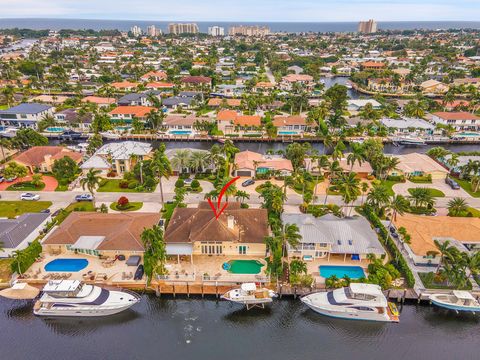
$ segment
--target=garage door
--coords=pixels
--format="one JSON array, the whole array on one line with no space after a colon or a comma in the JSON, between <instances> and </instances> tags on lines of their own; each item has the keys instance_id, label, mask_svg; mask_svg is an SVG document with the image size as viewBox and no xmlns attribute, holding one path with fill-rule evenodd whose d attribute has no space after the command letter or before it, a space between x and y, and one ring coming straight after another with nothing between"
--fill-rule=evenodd
<instances>
[{"instance_id":1,"label":"garage door","mask_svg":"<svg viewBox=\"0 0 480 360\"><path fill-rule=\"evenodd\" d=\"M237 171L237 176L247 177L251 177L252 176L252 172L251 171L247 171L243 170L244 171Z\"/></svg>"}]
</instances>

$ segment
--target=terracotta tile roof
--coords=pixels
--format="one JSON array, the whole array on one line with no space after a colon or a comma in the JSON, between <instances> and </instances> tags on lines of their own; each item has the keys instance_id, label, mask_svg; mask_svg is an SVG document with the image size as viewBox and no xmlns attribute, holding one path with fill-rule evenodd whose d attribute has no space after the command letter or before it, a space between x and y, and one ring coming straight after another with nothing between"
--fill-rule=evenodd
<instances>
[{"instance_id":1,"label":"terracotta tile roof","mask_svg":"<svg viewBox=\"0 0 480 360\"><path fill-rule=\"evenodd\" d=\"M257 115L239 115L241 116L237 116L234 120L234 125L245 126L261 126L261 117Z\"/></svg>"},{"instance_id":2,"label":"terracotta tile roof","mask_svg":"<svg viewBox=\"0 0 480 360\"><path fill-rule=\"evenodd\" d=\"M276 116L273 121L273 125L277 127L292 125L306 125L306 118L305 118L301 116Z\"/></svg>"},{"instance_id":3,"label":"terracotta tile roof","mask_svg":"<svg viewBox=\"0 0 480 360\"><path fill-rule=\"evenodd\" d=\"M115 104L116 100L115 98L111 98L92 96L88 96L80 100L84 103L88 102L92 103L101 104Z\"/></svg>"},{"instance_id":4,"label":"terracotta tile roof","mask_svg":"<svg viewBox=\"0 0 480 360\"><path fill-rule=\"evenodd\" d=\"M480 120L480 117L477 116L468 112L436 112L432 114L443 119L448 120Z\"/></svg>"},{"instance_id":5,"label":"terracotta tile roof","mask_svg":"<svg viewBox=\"0 0 480 360\"><path fill-rule=\"evenodd\" d=\"M44 244L51 245L61 245L74 244L80 236L104 236L105 238L97 249L102 250L135 251L144 251L140 235L145 228L150 228L159 222L161 215L156 213L117 213L113 214L85 212L72 212L44 242Z\"/></svg>"},{"instance_id":6,"label":"terracotta tile roof","mask_svg":"<svg viewBox=\"0 0 480 360\"><path fill-rule=\"evenodd\" d=\"M166 72L160 71L151 71L141 76L141 79L144 80L148 80L152 78L164 80L165 78L166 80L168 76Z\"/></svg>"},{"instance_id":7,"label":"terracotta tile roof","mask_svg":"<svg viewBox=\"0 0 480 360\"><path fill-rule=\"evenodd\" d=\"M269 235L269 229L267 211L264 209L241 209L239 203L230 203L222 214L217 220L208 203L202 201L197 208L176 208L172 216L165 233L165 241L168 243L190 243L198 241L211 241L230 242L253 243L264 243L264 237ZM233 228L229 228L228 223L228 217L234 217L234 224Z\"/></svg>"},{"instance_id":8,"label":"terracotta tile roof","mask_svg":"<svg viewBox=\"0 0 480 360\"><path fill-rule=\"evenodd\" d=\"M281 79L288 82L296 82L298 81L309 82L313 81L313 77L309 75L303 74L288 74Z\"/></svg>"},{"instance_id":9,"label":"terracotta tile roof","mask_svg":"<svg viewBox=\"0 0 480 360\"><path fill-rule=\"evenodd\" d=\"M221 110L217 115L217 120L222 121L233 121L237 118L238 114L237 111L233 110Z\"/></svg>"},{"instance_id":10,"label":"terracotta tile roof","mask_svg":"<svg viewBox=\"0 0 480 360\"><path fill-rule=\"evenodd\" d=\"M397 220L394 222L397 229L403 226L411 237L411 243L409 246L416 255L426 255L428 251L438 251L434 243L434 239L441 240L448 238L454 239L462 243L480 243L480 218L469 218L441 216L434 216L436 217L405 214L407 215L397 216Z\"/></svg>"},{"instance_id":11,"label":"terracotta tile roof","mask_svg":"<svg viewBox=\"0 0 480 360\"><path fill-rule=\"evenodd\" d=\"M381 68L385 67L385 64L381 62L370 61L366 61L361 64L362 67L367 68L365 67L374 68Z\"/></svg>"},{"instance_id":12,"label":"terracotta tile roof","mask_svg":"<svg viewBox=\"0 0 480 360\"><path fill-rule=\"evenodd\" d=\"M134 88L138 86L138 84L137 83L133 83L128 81L125 81L121 82L115 82L110 85L113 87L119 89L130 88Z\"/></svg>"},{"instance_id":13,"label":"terracotta tile roof","mask_svg":"<svg viewBox=\"0 0 480 360\"><path fill-rule=\"evenodd\" d=\"M188 76L183 78L180 80L184 83L199 84L203 83L208 84L210 84L212 80L210 77L200 76Z\"/></svg>"},{"instance_id":14,"label":"terracotta tile roof","mask_svg":"<svg viewBox=\"0 0 480 360\"><path fill-rule=\"evenodd\" d=\"M15 156L12 161L18 162L28 166L39 166L45 162L45 156L50 155L53 160L60 159L66 156L72 158L75 162L79 163L82 159L82 155L80 153L69 150L64 147L58 146L35 146Z\"/></svg>"},{"instance_id":15,"label":"terracotta tile roof","mask_svg":"<svg viewBox=\"0 0 480 360\"><path fill-rule=\"evenodd\" d=\"M140 106L119 106L113 110L109 113L110 115L119 114L127 115L128 114L132 115L136 117L144 117L151 111L156 109L154 107Z\"/></svg>"},{"instance_id":16,"label":"terracotta tile roof","mask_svg":"<svg viewBox=\"0 0 480 360\"><path fill-rule=\"evenodd\" d=\"M254 170L255 168L254 161L259 163L258 167L266 167L271 168L277 170L282 170L293 171L293 167L291 161L287 159L283 158L279 156L265 156L261 154L247 150L235 154L234 164L235 163L237 169L249 169Z\"/></svg>"},{"instance_id":17,"label":"terracotta tile roof","mask_svg":"<svg viewBox=\"0 0 480 360\"><path fill-rule=\"evenodd\" d=\"M258 82L255 86L255 87L262 88L273 88L274 86L275 85L269 82Z\"/></svg>"},{"instance_id":18,"label":"terracotta tile roof","mask_svg":"<svg viewBox=\"0 0 480 360\"><path fill-rule=\"evenodd\" d=\"M175 84L171 83L163 82L153 82L146 84L145 88L171 88L175 87Z\"/></svg>"},{"instance_id":19,"label":"terracotta tile roof","mask_svg":"<svg viewBox=\"0 0 480 360\"><path fill-rule=\"evenodd\" d=\"M241 105L241 100L239 99L230 99L214 98L210 98L208 102L208 106L221 106L224 100L228 106L237 107Z\"/></svg>"}]
</instances>

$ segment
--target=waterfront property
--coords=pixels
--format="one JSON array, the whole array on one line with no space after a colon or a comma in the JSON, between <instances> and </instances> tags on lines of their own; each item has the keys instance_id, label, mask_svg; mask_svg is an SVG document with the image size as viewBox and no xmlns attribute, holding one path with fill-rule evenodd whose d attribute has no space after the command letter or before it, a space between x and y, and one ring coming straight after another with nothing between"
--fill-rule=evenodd
<instances>
[{"instance_id":1,"label":"waterfront property","mask_svg":"<svg viewBox=\"0 0 480 360\"><path fill-rule=\"evenodd\" d=\"M347 158L348 154L344 154L344 157L338 160L340 168L345 172L354 172L358 178L364 179L373 173L373 169L369 162L363 161L361 164L356 161L352 164L348 164ZM305 158L304 162L305 170L315 175L319 174L327 176L329 175L328 169L324 170L320 169L316 163L312 162L312 158Z\"/></svg>"},{"instance_id":2,"label":"waterfront property","mask_svg":"<svg viewBox=\"0 0 480 360\"><path fill-rule=\"evenodd\" d=\"M119 106L111 111L109 114L112 122L131 124L135 118L141 121L145 121L148 113L152 111L156 111L156 109L152 107L144 106Z\"/></svg>"},{"instance_id":3,"label":"waterfront property","mask_svg":"<svg viewBox=\"0 0 480 360\"><path fill-rule=\"evenodd\" d=\"M7 126L10 125L18 127L27 127L36 128L38 121L42 120L45 116L53 116L54 112L54 107L45 104L35 103L23 103L16 106L10 108L6 110L0 110L0 119L1 125Z\"/></svg>"},{"instance_id":4,"label":"waterfront property","mask_svg":"<svg viewBox=\"0 0 480 360\"><path fill-rule=\"evenodd\" d=\"M282 216L282 220L284 224L294 224L298 226L301 237L299 246L294 248L287 244L288 258L300 258L306 261L313 261L319 259L326 259L328 262L336 260L346 261L347 259L357 261L365 260L370 253L379 256L384 256L386 253L379 241L376 233L372 229L369 223L365 218L358 216L344 218L340 218L330 214L317 218L310 214L284 214Z\"/></svg>"},{"instance_id":5,"label":"waterfront property","mask_svg":"<svg viewBox=\"0 0 480 360\"><path fill-rule=\"evenodd\" d=\"M390 171L389 175L394 176L404 176L408 178L414 176L431 176L432 179L445 179L448 174L448 170L446 169L426 154L414 153L410 153L408 154L403 154L395 155L395 157L399 159L399 163L396 169Z\"/></svg>"},{"instance_id":6,"label":"waterfront property","mask_svg":"<svg viewBox=\"0 0 480 360\"><path fill-rule=\"evenodd\" d=\"M436 246L434 241L436 240L442 243L447 240L461 251L478 251L480 248L480 218L439 216L434 217L406 214L402 216L398 216L394 223L397 230L401 227L405 228L410 237L410 243L404 245L410 257L416 265L437 265L441 260L440 251Z\"/></svg>"},{"instance_id":7,"label":"waterfront property","mask_svg":"<svg viewBox=\"0 0 480 360\"><path fill-rule=\"evenodd\" d=\"M293 167L291 161L278 155L264 155L247 150L236 154L234 162L235 166L235 170L234 172L235 176L254 177L258 174L265 174L270 172L277 173L282 176L289 176L293 171Z\"/></svg>"},{"instance_id":8,"label":"waterfront property","mask_svg":"<svg viewBox=\"0 0 480 360\"><path fill-rule=\"evenodd\" d=\"M68 149L68 148L60 146L34 146L13 157L12 161L24 166L33 174L37 170L41 172L51 172L54 162L65 157L69 157L78 164L82 161L82 154Z\"/></svg>"},{"instance_id":9,"label":"waterfront property","mask_svg":"<svg viewBox=\"0 0 480 360\"><path fill-rule=\"evenodd\" d=\"M276 116L273 121L273 125L277 128L277 134L281 136L282 135L303 135L303 133L309 131L310 127L307 123L305 118L301 116Z\"/></svg>"},{"instance_id":10,"label":"waterfront property","mask_svg":"<svg viewBox=\"0 0 480 360\"><path fill-rule=\"evenodd\" d=\"M468 112L462 111L458 112L436 112L432 114L432 120L435 124L450 125L454 127L458 131L463 130L480 131L480 117L474 114Z\"/></svg>"}]
</instances>

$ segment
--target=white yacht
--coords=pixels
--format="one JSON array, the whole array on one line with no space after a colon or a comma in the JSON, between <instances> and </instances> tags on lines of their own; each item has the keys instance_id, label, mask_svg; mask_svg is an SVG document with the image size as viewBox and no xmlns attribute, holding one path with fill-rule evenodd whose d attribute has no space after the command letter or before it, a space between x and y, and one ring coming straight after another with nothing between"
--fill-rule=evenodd
<instances>
[{"instance_id":1,"label":"white yacht","mask_svg":"<svg viewBox=\"0 0 480 360\"><path fill-rule=\"evenodd\" d=\"M229 291L222 296L223 299L237 303L243 304L247 306L247 309L256 306L264 307L264 304L272 302L274 297L278 295L273 291L266 288L258 288L255 283L243 283L240 288L233 289Z\"/></svg>"},{"instance_id":2,"label":"white yacht","mask_svg":"<svg viewBox=\"0 0 480 360\"><path fill-rule=\"evenodd\" d=\"M462 291L454 290L450 293L443 293L434 294L430 295L430 301L435 305L444 308L457 311L480 312L480 305L478 301L467 291Z\"/></svg>"},{"instance_id":3,"label":"white yacht","mask_svg":"<svg viewBox=\"0 0 480 360\"><path fill-rule=\"evenodd\" d=\"M422 138L409 136L401 136L393 139L394 142L401 145L410 146L422 146L426 145L426 142Z\"/></svg>"},{"instance_id":4,"label":"white yacht","mask_svg":"<svg viewBox=\"0 0 480 360\"><path fill-rule=\"evenodd\" d=\"M399 322L399 316L398 311L393 303L389 303L378 285L359 283L351 283L349 287L341 288L326 292L319 292L307 295L301 298L302 302L314 311L324 315L337 318L374 321L387 322Z\"/></svg>"},{"instance_id":5,"label":"white yacht","mask_svg":"<svg viewBox=\"0 0 480 360\"><path fill-rule=\"evenodd\" d=\"M52 280L45 285L42 291L42 295L38 301L34 305L34 314L41 316L69 316L90 317L110 315L118 313L129 308L133 305L140 301L140 296L136 293L124 290L120 290L110 291L97 286L85 284L77 280Z\"/></svg>"},{"instance_id":6,"label":"white yacht","mask_svg":"<svg viewBox=\"0 0 480 360\"><path fill-rule=\"evenodd\" d=\"M103 138L107 139L112 140L120 139L121 136L120 135L110 131L105 131L107 132L100 132L100 134Z\"/></svg>"}]
</instances>

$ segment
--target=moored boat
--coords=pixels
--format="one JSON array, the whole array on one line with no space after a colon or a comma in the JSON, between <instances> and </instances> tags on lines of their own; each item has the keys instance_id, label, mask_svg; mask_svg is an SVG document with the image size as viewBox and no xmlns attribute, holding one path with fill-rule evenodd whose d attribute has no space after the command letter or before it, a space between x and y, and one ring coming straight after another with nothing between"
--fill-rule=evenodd
<instances>
[{"instance_id":1,"label":"moored boat","mask_svg":"<svg viewBox=\"0 0 480 360\"><path fill-rule=\"evenodd\" d=\"M110 315L118 313L127 309L140 301L140 296L133 292L125 290L108 290L97 286L85 284L77 280L64 280L56 281L52 280L45 285L42 291L42 295L39 300L35 303L33 311L35 315L41 316L62 317L70 316L81 317L93 317Z\"/></svg>"},{"instance_id":2,"label":"moored boat","mask_svg":"<svg viewBox=\"0 0 480 360\"><path fill-rule=\"evenodd\" d=\"M480 312L480 303L467 291L454 290L449 293L439 293L430 295L430 300L434 305L451 310L457 311Z\"/></svg>"},{"instance_id":3,"label":"moored boat","mask_svg":"<svg viewBox=\"0 0 480 360\"><path fill-rule=\"evenodd\" d=\"M418 137L413 137L405 136L403 137L398 137L393 139L394 142L401 145L410 146L422 146L426 145L426 141Z\"/></svg>"},{"instance_id":4,"label":"moored boat","mask_svg":"<svg viewBox=\"0 0 480 360\"><path fill-rule=\"evenodd\" d=\"M273 298L277 296L275 292L269 289L265 288L258 288L255 283L243 283L240 288L236 288L229 291L224 294L221 298L229 301L241 304L246 305L248 309L252 307L257 306L264 307L264 305L273 301Z\"/></svg>"},{"instance_id":5,"label":"moored boat","mask_svg":"<svg viewBox=\"0 0 480 360\"><path fill-rule=\"evenodd\" d=\"M326 292L319 292L310 294L302 297L301 301L314 311L320 314L336 318L385 322L399 322L399 313L394 304L390 305L381 290L380 286L372 284L356 283L352 283L350 286Z\"/></svg>"}]
</instances>

